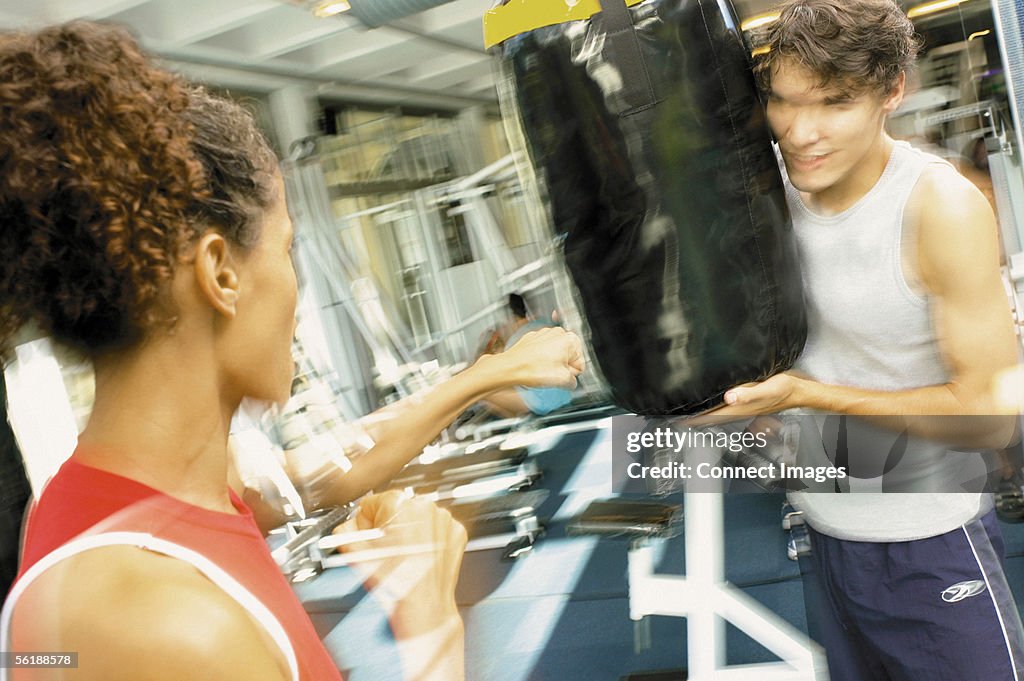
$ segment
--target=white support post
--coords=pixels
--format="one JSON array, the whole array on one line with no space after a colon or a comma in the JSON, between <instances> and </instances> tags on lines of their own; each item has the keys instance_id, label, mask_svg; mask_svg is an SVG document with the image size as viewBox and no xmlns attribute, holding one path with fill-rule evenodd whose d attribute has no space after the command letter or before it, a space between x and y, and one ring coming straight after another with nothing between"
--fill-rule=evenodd
<instances>
[{"instance_id":1,"label":"white support post","mask_svg":"<svg viewBox=\"0 0 1024 681\"><path fill-rule=\"evenodd\" d=\"M317 133L315 122L318 114L315 90L305 86L297 85L270 92L268 99L270 112L275 134L280 145L282 156L287 158L291 144Z\"/></svg>"},{"instance_id":2,"label":"white support post","mask_svg":"<svg viewBox=\"0 0 1024 681\"><path fill-rule=\"evenodd\" d=\"M686 558L686 576L654 575L654 550L649 542L635 545L629 552L630 618L636 621L649 614L688 617L688 679L696 681L829 681L823 649L790 624L724 579L724 543L723 494L713 492L686 492L684 501ZM726 667L725 622L731 623L780 658L781 662Z\"/></svg>"},{"instance_id":3,"label":"white support post","mask_svg":"<svg viewBox=\"0 0 1024 681\"><path fill-rule=\"evenodd\" d=\"M691 609L688 619L688 666L691 679L712 678L713 673L723 665L725 660L725 622L719 615L713 597L724 580L723 504L721 494L713 492L689 493L684 501L686 553L686 578L692 585L691 592L696 592L698 600L694 604L700 606Z\"/></svg>"}]
</instances>

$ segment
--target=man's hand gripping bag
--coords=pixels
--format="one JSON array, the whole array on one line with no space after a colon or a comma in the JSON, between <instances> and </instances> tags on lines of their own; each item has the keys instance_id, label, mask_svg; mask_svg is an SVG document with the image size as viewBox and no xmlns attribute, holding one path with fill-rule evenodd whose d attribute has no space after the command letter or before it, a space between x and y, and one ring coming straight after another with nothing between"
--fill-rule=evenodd
<instances>
[{"instance_id":1,"label":"man's hand gripping bag","mask_svg":"<svg viewBox=\"0 0 1024 681\"><path fill-rule=\"evenodd\" d=\"M802 349L807 332L800 273L783 183L735 14L727 0L599 0L582 0L571 6L563 0L508 0L487 13L484 33L504 72L502 108L520 122L538 178L589 328L593 353L618 405L640 414L691 414L720 405L726 389L789 369Z\"/></svg>"}]
</instances>

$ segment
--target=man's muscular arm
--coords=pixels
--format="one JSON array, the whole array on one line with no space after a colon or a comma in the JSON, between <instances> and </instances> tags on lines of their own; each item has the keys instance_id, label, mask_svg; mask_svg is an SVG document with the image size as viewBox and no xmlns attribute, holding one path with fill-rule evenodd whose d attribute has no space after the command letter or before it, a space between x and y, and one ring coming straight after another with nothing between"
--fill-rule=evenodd
<instances>
[{"instance_id":1,"label":"man's muscular arm","mask_svg":"<svg viewBox=\"0 0 1024 681\"><path fill-rule=\"evenodd\" d=\"M1008 303L999 273L999 246L995 218L984 196L962 176L946 166L934 166L925 171L911 201L920 206L916 262L920 283L931 297L936 334L951 379L944 384L890 392L824 384L788 372L759 383L740 386L726 394L727 406L715 411L715 416L739 416L769 413L792 408L807 408L871 418L882 426L963 446L993 448L1005 447L1015 436L1015 418L1000 416L993 399L993 381L998 372L1016 364L1015 340Z\"/></svg>"}]
</instances>

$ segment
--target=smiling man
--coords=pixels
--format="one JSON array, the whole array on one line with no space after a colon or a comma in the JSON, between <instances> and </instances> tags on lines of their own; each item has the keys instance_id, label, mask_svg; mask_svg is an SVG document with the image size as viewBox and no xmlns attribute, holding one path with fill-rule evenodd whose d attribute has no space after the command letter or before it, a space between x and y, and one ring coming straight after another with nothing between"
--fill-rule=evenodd
<instances>
[{"instance_id":1,"label":"smiling man","mask_svg":"<svg viewBox=\"0 0 1024 681\"><path fill-rule=\"evenodd\" d=\"M905 431L906 457L927 480L957 480L962 466L979 455L954 451L939 442L979 448L1004 446L1014 436L1012 423L984 418L996 412L990 395L993 376L1016 362L1011 318L999 274L999 249L995 219L983 195L944 161L889 137L884 121L902 102L906 77L920 44L910 21L893 0L799 0L787 3L769 33L769 49L754 66L788 179L787 195L802 263L808 310L808 342L795 370L728 391L721 415L755 415L800 407L863 418L892 442ZM809 615L827 651L832 681L1024 679L1024 635L1001 565L1002 543L988 494L942 493L940 484L927 493L793 494L811 529L812 555L803 565ZM853 458L867 452L850 451L852 470L865 467Z\"/></svg>"}]
</instances>

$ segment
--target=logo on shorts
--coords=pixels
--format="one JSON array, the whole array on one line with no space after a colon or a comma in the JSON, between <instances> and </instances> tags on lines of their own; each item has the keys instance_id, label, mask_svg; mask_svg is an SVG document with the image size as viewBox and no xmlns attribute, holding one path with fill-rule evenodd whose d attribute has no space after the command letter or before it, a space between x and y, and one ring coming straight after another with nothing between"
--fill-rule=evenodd
<instances>
[{"instance_id":1,"label":"logo on shorts","mask_svg":"<svg viewBox=\"0 0 1024 681\"><path fill-rule=\"evenodd\" d=\"M944 590L941 594L942 599L949 603L954 603L979 594L986 590L986 585L984 581L980 580L971 580L958 583L951 586Z\"/></svg>"}]
</instances>

